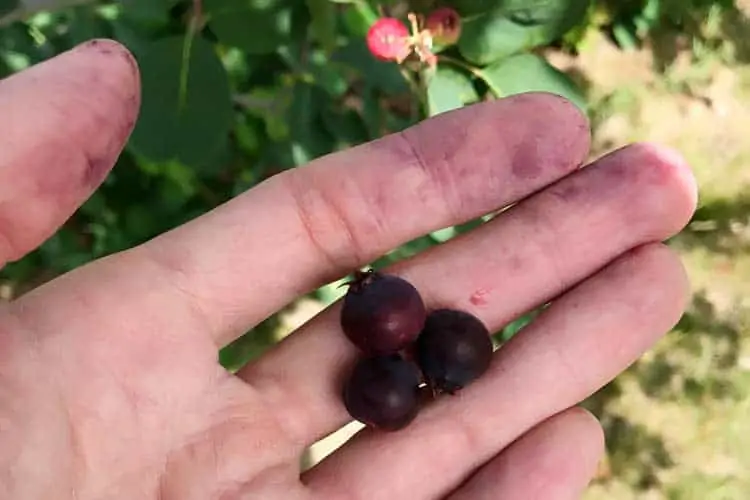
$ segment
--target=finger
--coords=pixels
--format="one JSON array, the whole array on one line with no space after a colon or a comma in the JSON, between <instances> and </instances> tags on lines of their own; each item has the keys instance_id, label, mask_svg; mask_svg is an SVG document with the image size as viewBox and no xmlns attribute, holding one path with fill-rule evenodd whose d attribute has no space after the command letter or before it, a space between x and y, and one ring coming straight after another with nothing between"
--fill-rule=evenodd
<instances>
[{"instance_id":1,"label":"finger","mask_svg":"<svg viewBox=\"0 0 750 500\"><path fill-rule=\"evenodd\" d=\"M405 132L317 160L310 165L277 175L214 211L132 251L79 270L62 279L55 289L73 289L97 310L108 311L104 321L121 324L125 317L131 322L134 313L183 338L191 332L208 333L221 346L303 293L370 261L402 243L433 230L477 217L521 198L572 171L583 161L589 144L585 120L572 105L554 96L536 93L470 107L429 120ZM63 292L48 315L65 314L74 306ZM109 292L101 286L103 282L118 283ZM185 318L173 324L175 317Z\"/></svg>"},{"instance_id":2,"label":"finger","mask_svg":"<svg viewBox=\"0 0 750 500\"><path fill-rule=\"evenodd\" d=\"M12 76L0 82L0 109L3 119L0 123L0 266L9 260L16 260L33 250L56 231L89 196L102 181L113 165L127 140L135 122L140 100L138 71L134 59L122 45L108 40L94 40Z\"/></svg>"},{"instance_id":3,"label":"finger","mask_svg":"<svg viewBox=\"0 0 750 500\"><path fill-rule=\"evenodd\" d=\"M503 498L533 500L578 500L596 472L597 465L604 452L604 434L598 422L590 413L578 408L574 408L549 418L531 430L486 464L455 492L447 500L494 500Z\"/></svg>"},{"instance_id":4,"label":"finger","mask_svg":"<svg viewBox=\"0 0 750 500\"><path fill-rule=\"evenodd\" d=\"M393 267L391 271L403 275L419 289L429 306L457 307L476 314L493 330L501 328L521 314L553 298L629 249L644 243L664 239L686 225L695 206L695 185L687 167L662 150L649 145L636 145L611 154L508 210L481 228ZM239 374L260 391L283 419L289 433L307 444L335 430L349 419L340 400L341 380L357 353L341 332L338 304L317 317Z\"/></svg>"},{"instance_id":5,"label":"finger","mask_svg":"<svg viewBox=\"0 0 750 500\"><path fill-rule=\"evenodd\" d=\"M678 259L668 248L658 244L650 244L628 253L554 302L530 325L500 349L486 375L454 397L442 398L424 409L410 426L398 433L379 433L365 430L306 474L305 482L325 498L351 497L432 499L447 494L464 481L470 473L538 423L582 400L622 371L677 322L684 308L688 289L684 271Z\"/></svg>"}]
</instances>

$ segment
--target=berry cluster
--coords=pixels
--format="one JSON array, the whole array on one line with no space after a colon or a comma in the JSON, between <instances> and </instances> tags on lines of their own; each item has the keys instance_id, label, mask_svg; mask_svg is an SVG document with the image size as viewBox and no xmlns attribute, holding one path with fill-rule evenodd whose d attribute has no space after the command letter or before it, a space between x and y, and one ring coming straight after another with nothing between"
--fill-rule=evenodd
<instances>
[{"instance_id":1,"label":"berry cluster","mask_svg":"<svg viewBox=\"0 0 750 500\"><path fill-rule=\"evenodd\" d=\"M439 309L428 312L417 289L403 278L371 271L356 273L345 296L341 313L341 326L348 339L364 353L347 378L343 393L344 405L353 418L374 428L391 431L399 430L407 425L416 417L420 407L422 383L428 388L433 397L443 393L453 394L484 374L489 367L494 348L488 330L480 320L467 312L450 309Z\"/></svg>"},{"instance_id":2,"label":"berry cluster","mask_svg":"<svg viewBox=\"0 0 750 500\"><path fill-rule=\"evenodd\" d=\"M437 65L437 57L433 52L433 46L447 46L455 44L459 38L461 30L461 19L456 11L447 7L441 7L430 13L426 18L422 18L412 13L408 16L411 26L411 32L401 20L391 17L379 18L370 28L367 35L367 44L370 51L376 58L386 61L393 61L401 64L413 55L420 61L432 66Z\"/></svg>"}]
</instances>

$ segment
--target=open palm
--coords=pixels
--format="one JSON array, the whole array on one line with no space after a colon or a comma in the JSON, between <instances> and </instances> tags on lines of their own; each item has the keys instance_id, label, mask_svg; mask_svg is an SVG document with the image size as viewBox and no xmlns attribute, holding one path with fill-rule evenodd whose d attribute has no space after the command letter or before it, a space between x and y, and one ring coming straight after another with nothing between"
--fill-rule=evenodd
<instances>
[{"instance_id":1,"label":"open palm","mask_svg":"<svg viewBox=\"0 0 750 500\"><path fill-rule=\"evenodd\" d=\"M217 209L143 245L81 267L3 306L0 316L0 498L27 499L404 499L577 498L590 479L602 450L602 432L593 417L574 406L623 370L675 323L683 310L687 285L679 260L659 242L683 228L695 207L695 187L689 170L674 154L647 144L630 145L580 169L589 151L587 121L567 102L547 94L527 94L447 113L408 130L278 175ZM357 353L338 328L336 304L235 375L227 372L217 362L217 350L301 295L346 274L416 236L510 206L514 205L480 228L389 269L418 286L428 305L467 309L495 330L536 305L553 302L538 319L497 352L489 373L464 390L430 404L407 429L390 434L364 430L320 464L301 474L298 459L305 448L349 421L340 399L341 377ZM103 180L127 139L136 118L140 101L137 65L124 47L99 39L0 82L0 262L23 257L53 233Z\"/></svg>"}]
</instances>

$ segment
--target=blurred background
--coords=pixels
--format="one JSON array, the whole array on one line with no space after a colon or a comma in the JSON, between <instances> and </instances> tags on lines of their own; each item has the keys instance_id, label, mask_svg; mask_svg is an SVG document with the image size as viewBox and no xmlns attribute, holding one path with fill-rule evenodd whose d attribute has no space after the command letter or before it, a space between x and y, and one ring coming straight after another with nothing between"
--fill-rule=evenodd
<instances>
[{"instance_id":1,"label":"blurred background","mask_svg":"<svg viewBox=\"0 0 750 500\"><path fill-rule=\"evenodd\" d=\"M750 0L451 0L447 1L303 0L0 0L0 74L3 78L93 37L112 37L127 45L138 57L143 79L143 107L128 147L102 188L42 248L0 272L0 295L7 300L88 261L137 244L205 212L268 177L319 157L402 129L429 116L475 102L531 90L548 90L568 97L590 116L594 132L593 158L634 140L656 141L678 148L693 165L701 187L700 208L687 230L669 242L685 259L694 285L691 306L674 331L627 372L585 402L606 428L608 453L586 499L736 500L750 498L750 313L750 139ZM405 19L408 12L430 13L437 6L451 6L462 16L459 41L439 49L438 67L430 72L374 59L365 45L367 31L379 16L390 15ZM343 293L333 283L289 306L219 353L223 364L231 370L257 356ZM404 245L374 263L377 267L407 257L482 223L481 219L459 227L446 228ZM323 457L357 426L350 426L309 450L308 465ZM529 313L498 333L499 340L511 337L533 317Z\"/></svg>"}]
</instances>

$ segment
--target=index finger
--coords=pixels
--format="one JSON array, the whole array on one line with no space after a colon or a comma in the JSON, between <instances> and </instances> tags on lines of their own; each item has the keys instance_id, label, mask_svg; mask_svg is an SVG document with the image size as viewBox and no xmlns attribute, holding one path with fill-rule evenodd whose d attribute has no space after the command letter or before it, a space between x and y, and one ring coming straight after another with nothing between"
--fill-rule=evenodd
<instances>
[{"instance_id":1,"label":"index finger","mask_svg":"<svg viewBox=\"0 0 750 500\"><path fill-rule=\"evenodd\" d=\"M133 322L134 312L169 331L209 333L216 344L222 346L305 292L367 263L403 243L434 230L470 220L517 201L577 169L588 153L589 135L586 119L569 102L549 94L527 94L443 114L398 134L317 160L309 165L277 175L221 207L134 250L83 269L63 279L94 308L79 312L82 319L93 310L107 311L106 317L96 319L117 325ZM60 295L53 306L45 305L45 318L58 313L69 319L77 303ZM118 284L110 292L99 287L101 280Z\"/></svg>"}]
</instances>

